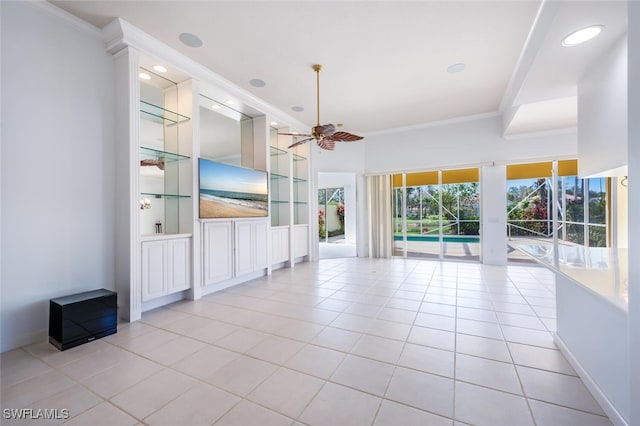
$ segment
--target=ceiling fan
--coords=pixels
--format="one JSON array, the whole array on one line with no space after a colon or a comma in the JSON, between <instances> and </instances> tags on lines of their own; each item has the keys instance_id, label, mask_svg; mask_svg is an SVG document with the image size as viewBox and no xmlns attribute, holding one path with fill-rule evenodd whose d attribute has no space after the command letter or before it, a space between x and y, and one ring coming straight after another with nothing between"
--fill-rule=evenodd
<instances>
[{"instance_id":1,"label":"ceiling fan","mask_svg":"<svg viewBox=\"0 0 640 426\"><path fill-rule=\"evenodd\" d=\"M304 139L296 141L288 147L289 149L303 144L310 141L315 140L320 148L327 150L335 150L335 142L353 142L364 138L347 132L337 131L336 125L332 124L320 125L320 85L319 74L322 69L322 65L317 64L312 66L313 70L316 72L317 88L317 125L311 128L311 134L289 133L277 133L280 135L287 135L297 137L303 137Z\"/></svg>"}]
</instances>

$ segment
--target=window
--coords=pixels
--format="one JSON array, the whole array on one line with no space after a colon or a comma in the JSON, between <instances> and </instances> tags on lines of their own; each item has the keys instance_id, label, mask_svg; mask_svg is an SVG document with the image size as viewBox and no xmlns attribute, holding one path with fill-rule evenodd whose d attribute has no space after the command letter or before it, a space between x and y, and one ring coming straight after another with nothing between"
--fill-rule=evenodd
<instances>
[{"instance_id":1,"label":"window","mask_svg":"<svg viewBox=\"0 0 640 426\"><path fill-rule=\"evenodd\" d=\"M606 247L608 243L608 197L610 181L606 178L598 178L580 179L577 175L577 161L558 161L557 188L553 188L552 167L551 162L507 166L507 231L510 243L509 256L511 260L527 258L515 251L515 245L528 242L535 243L544 242L549 243L554 236L553 219L553 206L557 202L557 236L561 243L598 247Z\"/></svg>"}]
</instances>

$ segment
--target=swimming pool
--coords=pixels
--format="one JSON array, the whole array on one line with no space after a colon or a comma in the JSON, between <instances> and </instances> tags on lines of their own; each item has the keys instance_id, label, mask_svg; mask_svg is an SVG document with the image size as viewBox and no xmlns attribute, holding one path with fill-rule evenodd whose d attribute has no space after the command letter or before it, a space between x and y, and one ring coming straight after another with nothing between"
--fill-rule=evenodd
<instances>
[{"instance_id":1,"label":"swimming pool","mask_svg":"<svg viewBox=\"0 0 640 426\"><path fill-rule=\"evenodd\" d=\"M480 243L480 236L467 236L443 235L443 242L473 243ZM438 242L440 238L436 235L407 235L407 241L432 242ZM394 235L394 241L400 241L403 239L402 235Z\"/></svg>"}]
</instances>

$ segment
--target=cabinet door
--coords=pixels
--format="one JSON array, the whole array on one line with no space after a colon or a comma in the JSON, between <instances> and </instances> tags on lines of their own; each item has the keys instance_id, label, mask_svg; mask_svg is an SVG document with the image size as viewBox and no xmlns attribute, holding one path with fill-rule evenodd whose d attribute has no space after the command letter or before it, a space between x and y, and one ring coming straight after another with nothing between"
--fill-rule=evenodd
<instances>
[{"instance_id":1,"label":"cabinet door","mask_svg":"<svg viewBox=\"0 0 640 426\"><path fill-rule=\"evenodd\" d=\"M272 229L272 264L275 264L284 262L289 261L289 231L288 227L283 229Z\"/></svg>"},{"instance_id":2,"label":"cabinet door","mask_svg":"<svg viewBox=\"0 0 640 426\"><path fill-rule=\"evenodd\" d=\"M203 246L203 276L204 284L207 285L223 281L233 277L233 267L232 222L230 221L207 223L204 225Z\"/></svg>"},{"instance_id":3,"label":"cabinet door","mask_svg":"<svg viewBox=\"0 0 640 426\"><path fill-rule=\"evenodd\" d=\"M190 257L190 238L182 238L180 239L167 240L167 259L168 293L173 293L191 288Z\"/></svg>"},{"instance_id":4,"label":"cabinet door","mask_svg":"<svg viewBox=\"0 0 640 426\"><path fill-rule=\"evenodd\" d=\"M166 294L167 288L167 272L165 263L167 246L166 241L149 241L141 243L142 249L142 269L141 273L142 289L142 300L146 301Z\"/></svg>"},{"instance_id":5,"label":"cabinet door","mask_svg":"<svg viewBox=\"0 0 640 426\"><path fill-rule=\"evenodd\" d=\"M268 225L266 221L256 221L253 225L253 236L254 258L254 270L265 268L268 266Z\"/></svg>"},{"instance_id":6,"label":"cabinet door","mask_svg":"<svg viewBox=\"0 0 640 426\"><path fill-rule=\"evenodd\" d=\"M293 244L294 258L297 258L305 256L309 254L309 227L305 225L306 226L297 226L293 228Z\"/></svg>"},{"instance_id":7,"label":"cabinet door","mask_svg":"<svg viewBox=\"0 0 640 426\"><path fill-rule=\"evenodd\" d=\"M254 258L253 235L254 224L249 221L235 222L235 271L237 276L253 272Z\"/></svg>"}]
</instances>

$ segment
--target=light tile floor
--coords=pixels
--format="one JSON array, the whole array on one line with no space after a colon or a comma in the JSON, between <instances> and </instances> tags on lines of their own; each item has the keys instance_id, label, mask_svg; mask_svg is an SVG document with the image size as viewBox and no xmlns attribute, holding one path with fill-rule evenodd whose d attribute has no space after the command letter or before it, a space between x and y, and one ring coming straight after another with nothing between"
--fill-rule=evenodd
<instances>
[{"instance_id":1,"label":"light tile floor","mask_svg":"<svg viewBox=\"0 0 640 426\"><path fill-rule=\"evenodd\" d=\"M330 425L607 425L611 423L554 344L555 310L554 277L547 269L526 265L500 267L409 259L376 260L351 258L307 263L207 296L198 302L184 301L144 314L141 322L121 325L117 334L61 353L45 342L2 354L2 408L69 409L70 425L289 425L293 424ZM63 423L64 419L31 422L39 424ZM3 419L2 424L31 424Z\"/></svg>"}]
</instances>

